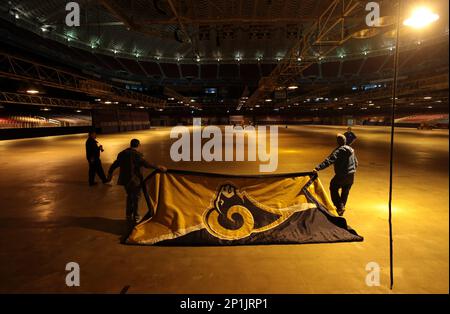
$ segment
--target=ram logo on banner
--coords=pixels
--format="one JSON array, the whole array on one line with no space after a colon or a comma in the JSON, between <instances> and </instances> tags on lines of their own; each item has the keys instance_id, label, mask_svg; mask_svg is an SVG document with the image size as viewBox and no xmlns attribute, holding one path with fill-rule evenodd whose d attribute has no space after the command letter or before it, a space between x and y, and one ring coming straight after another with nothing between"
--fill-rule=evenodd
<instances>
[{"instance_id":1,"label":"ram logo on banner","mask_svg":"<svg viewBox=\"0 0 450 314\"><path fill-rule=\"evenodd\" d=\"M312 243L354 241L360 241L364 239L347 225L345 219L338 216L316 173L302 173L283 175L245 176L232 176L170 170L166 173L154 173L145 180L144 190L149 208L149 214L133 229L126 243L135 244L185 245L232 245L294 243Z\"/></svg>"}]
</instances>

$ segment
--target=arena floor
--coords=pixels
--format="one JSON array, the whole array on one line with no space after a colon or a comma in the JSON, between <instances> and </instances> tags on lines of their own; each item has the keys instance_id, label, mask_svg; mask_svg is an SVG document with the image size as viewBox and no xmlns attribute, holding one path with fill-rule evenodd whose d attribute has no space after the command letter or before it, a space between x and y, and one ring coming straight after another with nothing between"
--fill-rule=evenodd
<instances>
[{"instance_id":1,"label":"arena floor","mask_svg":"<svg viewBox=\"0 0 450 314\"><path fill-rule=\"evenodd\" d=\"M228 247L150 247L121 245L119 240L124 230L124 193L121 187L114 185L100 185L93 187L87 186L87 165L84 148L85 134L0 142L0 292L101 292L118 293L127 285L130 293L389 293L389 252L387 212L389 156L389 129L384 127L354 127L359 138L354 145L360 162L355 184L351 192L346 217L350 225L366 238L364 242L328 244ZM398 128L396 140L394 203L394 243L395 283L393 293L448 293L449 283L449 159L449 131L422 131ZM98 136L105 149L102 159L106 171L118 152L127 146L131 138L138 137L143 145L143 151L149 160L173 168L232 173L255 173L258 164L241 162L191 163L169 163L169 127L153 130ZM309 171L335 147L335 133L344 129L337 127L311 126L281 126L279 134L279 172ZM76 261L81 267L81 286L70 288L65 285L65 264ZM365 284L366 266L370 262L377 262L382 268L381 287L370 287ZM320 173L320 178L327 188L333 170L330 168Z\"/></svg>"}]
</instances>

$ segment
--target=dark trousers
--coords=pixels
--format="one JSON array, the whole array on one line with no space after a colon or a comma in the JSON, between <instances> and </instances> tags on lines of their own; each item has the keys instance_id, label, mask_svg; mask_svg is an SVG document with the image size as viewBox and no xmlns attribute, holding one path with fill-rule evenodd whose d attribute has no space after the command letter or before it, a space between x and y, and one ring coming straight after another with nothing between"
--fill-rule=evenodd
<instances>
[{"instance_id":1,"label":"dark trousers","mask_svg":"<svg viewBox=\"0 0 450 314\"><path fill-rule=\"evenodd\" d=\"M89 174L88 172L89 180L89 184L94 184L95 182L95 175L97 174L103 182L107 181L107 179L104 172L101 161L100 159L95 159L91 162L90 160L89 163Z\"/></svg>"},{"instance_id":2,"label":"dark trousers","mask_svg":"<svg viewBox=\"0 0 450 314\"><path fill-rule=\"evenodd\" d=\"M333 203L339 211L344 209L347 202L348 197L349 193L354 181L354 173L341 176L335 175L330 183L330 188L331 196ZM338 191L341 190L341 193Z\"/></svg>"},{"instance_id":3,"label":"dark trousers","mask_svg":"<svg viewBox=\"0 0 450 314\"><path fill-rule=\"evenodd\" d=\"M124 187L127 194L126 207L126 216L129 221L131 219L138 220L139 216L138 209L139 205L139 201L141 194L141 186L128 185Z\"/></svg>"}]
</instances>

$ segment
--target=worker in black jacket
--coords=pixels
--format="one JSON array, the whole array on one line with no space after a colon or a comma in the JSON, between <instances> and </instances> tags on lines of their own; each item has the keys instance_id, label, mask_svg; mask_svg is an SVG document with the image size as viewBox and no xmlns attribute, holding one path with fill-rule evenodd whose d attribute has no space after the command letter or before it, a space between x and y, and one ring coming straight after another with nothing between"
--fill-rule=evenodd
<instances>
[{"instance_id":1,"label":"worker in black jacket","mask_svg":"<svg viewBox=\"0 0 450 314\"><path fill-rule=\"evenodd\" d=\"M350 146L354 143L357 138L357 137L352 130L353 129L349 126L344 134L344 135L346 139L346 145Z\"/></svg>"},{"instance_id":2,"label":"worker in black jacket","mask_svg":"<svg viewBox=\"0 0 450 314\"><path fill-rule=\"evenodd\" d=\"M100 158L100 153L103 152L103 146L99 145L96 139L96 134L95 130L90 130L89 134L85 144L86 148L86 157L88 161L89 165L89 171L88 175L89 179L89 185L91 186L96 185L95 178L95 173L99 176L103 183L109 182L106 177L104 172Z\"/></svg>"},{"instance_id":3,"label":"worker in black jacket","mask_svg":"<svg viewBox=\"0 0 450 314\"><path fill-rule=\"evenodd\" d=\"M139 139L132 139L130 143L130 147L124 150L118 154L117 158L111 166L108 172L108 180L111 180L113 172L116 168L120 167L120 172L118 181L118 185L123 185L127 194L126 215L127 221L134 223L137 223L140 219L138 211L139 200L141 193L142 183L143 179L142 168L150 168L157 169L163 172L167 170L165 167L152 164L145 160L142 153L138 151L140 144Z\"/></svg>"},{"instance_id":4,"label":"worker in black jacket","mask_svg":"<svg viewBox=\"0 0 450 314\"><path fill-rule=\"evenodd\" d=\"M335 175L330 183L330 191L332 200L340 216L344 215L345 207L349 193L354 181L354 175L358 166L358 161L355 154L354 149L346 144L346 137L341 134L337 134L337 139L338 147L320 164L313 171L319 171L324 169L334 163L334 167ZM339 194L339 189L341 189L341 194Z\"/></svg>"}]
</instances>

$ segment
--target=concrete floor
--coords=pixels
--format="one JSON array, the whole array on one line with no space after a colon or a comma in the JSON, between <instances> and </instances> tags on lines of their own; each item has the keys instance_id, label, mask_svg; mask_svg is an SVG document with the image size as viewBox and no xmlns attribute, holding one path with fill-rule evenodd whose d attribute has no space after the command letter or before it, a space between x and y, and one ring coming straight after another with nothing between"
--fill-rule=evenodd
<instances>
[{"instance_id":1,"label":"concrete floor","mask_svg":"<svg viewBox=\"0 0 450 314\"><path fill-rule=\"evenodd\" d=\"M382 127L354 127L359 138L355 146L360 163L355 185L351 192L346 217L349 224L365 237L365 242L355 243L230 247L149 247L120 245L119 239L123 229L124 191L117 185L101 185L91 188L87 186L87 165L84 155L84 135L63 136L0 142L0 292L105 292L118 293L125 286L130 285L128 292L163 293L390 293L388 275L389 257L387 211L388 181L389 129ZM394 203L395 293L449 293L449 222L448 131L423 131L399 129L397 133ZM315 126L280 127L278 172L309 171L335 146L334 134L343 128ZM143 150L148 159L172 168L206 170L218 172L251 173L258 169L255 163L169 163L169 128L98 137L106 150L102 158L106 170L118 152L127 146L132 136L141 139ZM76 261L81 266L81 287L68 288L65 284L65 264ZM366 264L373 261L382 267L381 287L369 287L365 284ZM331 168L319 174L326 187L333 173Z\"/></svg>"}]
</instances>

